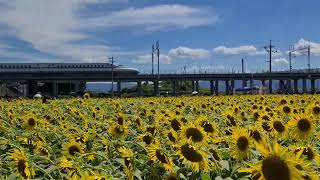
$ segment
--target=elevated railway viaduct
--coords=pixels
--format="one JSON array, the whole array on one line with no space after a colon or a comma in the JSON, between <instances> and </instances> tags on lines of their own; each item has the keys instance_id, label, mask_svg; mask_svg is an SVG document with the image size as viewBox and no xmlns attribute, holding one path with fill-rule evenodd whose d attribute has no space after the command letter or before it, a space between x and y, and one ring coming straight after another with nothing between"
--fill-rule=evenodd
<instances>
[{"instance_id":1,"label":"elevated railway viaduct","mask_svg":"<svg viewBox=\"0 0 320 180\"><path fill-rule=\"evenodd\" d=\"M153 82L154 88L154 95L159 95L160 91L159 86L159 81L170 81L172 85L173 94L179 94L179 84L183 81L192 81L194 91L199 91L199 81L206 81L210 82L210 94L220 94L219 86L223 81L226 94L230 94L235 87L235 81L241 81L242 88L249 87L252 91L254 88L254 81L261 81L262 86L267 87L269 93L273 93L272 81L279 81L279 88L284 90L289 93L298 93L299 89L298 85L298 81L302 81L302 93L316 93L316 80L320 78L320 72L317 68L308 71L304 70L297 70L289 72L255 73L215 73L193 74L162 74L158 75L144 74L139 74L138 70L121 66L117 66L106 63L0 63L0 74L1 92L3 89L3 84L16 83L23 86L21 96L28 96L32 95L38 91L37 84L39 82L51 84L51 95L55 96L59 94L58 83L70 83L70 91L79 91L79 82L100 82L113 81L117 83L117 92L121 96L121 83L126 82L137 82L137 95L142 96L142 82L149 81ZM307 81L311 88L307 89Z\"/></svg>"}]
</instances>

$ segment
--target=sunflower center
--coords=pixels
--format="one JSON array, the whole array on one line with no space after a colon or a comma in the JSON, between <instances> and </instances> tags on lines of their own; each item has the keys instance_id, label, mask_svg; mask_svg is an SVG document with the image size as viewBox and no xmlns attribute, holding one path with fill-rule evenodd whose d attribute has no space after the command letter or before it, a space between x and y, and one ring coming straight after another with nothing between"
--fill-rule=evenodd
<instances>
[{"instance_id":1,"label":"sunflower center","mask_svg":"<svg viewBox=\"0 0 320 180\"><path fill-rule=\"evenodd\" d=\"M73 145L69 147L68 150L69 154L73 156L76 154L74 153L79 153L80 151L80 150L77 146Z\"/></svg>"},{"instance_id":2,"label":"sunflower center","mask_svg":"<svg viewBox=\"0 0 320 180\"><path fill-rule=\"evenodd\" d=\"M260 115L259 114L258 112L255 112L253 115L254 118L257 119L258 119Z\"/></svg>"},{"instance_id":3,"label":"sunflower center","mask_svg":"<svg viewBox=\"0 0 320 180\"><path fill-rule=\"evenodd\" d=\"M173 136L172 132L169 132L168 135L168 137L171 142L175 142L176 140L177 139Z\"/></svg>"},{"instance_id":4,"label":"sunflower center","mask_svg":"<svg viewBox=\"0 0 320 180\"><path fill-rule=\"evenodd\" d=\"M234 117L230 115L227 115L228 120L229 119L231 126L236 126L236 122Z\"/></svg>"},{"instance_id":5,"label":"sunflower center","mask_svg":"<svg viewBox=\"0 0 320 180\"><path fill-rule=\"evenodd\" d=\"M131 166L131 159L128 157L126 157L124 158L125 164L127 168Z\"/></svg>"},{"instance_id":6,"label":"sunflower center","mask_svg":"<svg viewBox=\"0 0 320 180\"><path fill-rule=\"evenodd\" d=\"M284 132L285 130L285 126L279 121L275 121L274 123L273 121L273 126L276 131L280 133Z\"/></svg>"},{"instance_id":7,"label":"sunflower center","mask_svg":"<svg viewBox=\"0 0 320 180\"><path fill-rule=\"evenodd\" d=\"M302 154L307 156L308 161L309 160L312 160L314 158L314 154L311 148L307 147L308 148L304 148L304 150Z\"/></svg>"},{"instance_id":8,"label":"sunflower center","mask_svg":"<svg viewBox=\"0 0 320 180\"><path fill-rule=\"evenodd\" d=\"M242 136L238 138L237 142L237 146L240 151L244 151L247 150L247 149L249 145L249 141L248 140L245 136Z\"/></svg>"},{"instance_id":9,"label":"sunflower center","mask_svg":"<svg viewBox=\"0 0 320 180\"><path fill-rule=\"evenodd\" d=\"M287 103L287 101L283 99L279 102L283 105Z\"/></svg>"},{"instance_id":10,"label":"sunflower center","mask_svg":"<svg viewBox=\"0 0 320 180\"><path fill-rule=\"evenodd\" d=\"M117 121L119 125L123 125L124 121L123 117L121 116L120 115L117 119Z\"/></svg>"},{"instance_id":11,"label":"sunflower center","mask_svg":"<svg viewBox=\"0 0 320 180\"><path fill-rule=\"evenodd\" d=\"M157 149L156 152L156 156L159 161L165 164L168 164L167 158L166 157L161 151Z\"/></svg>"},{"instance_id":12,"label":"sunflower center","mask_svg":"<svg viewBox=\"0 0 320 180\"><path fill-rule=\"evenodd\" d=\"M119 126L115 127L115 130L116 134L123 134L124 133L124 129Z\"/></svg>"},{"instance_id":13,"label":"sunflower center","mask_svg":"<svg viewBox=\"0 0 320 180\"><path fill-rule=\"evenodd\" d=\"M263 122L262 124L262 128L266 131L270 132L271 131L270 127L271 128L268 124L267 122Z\"/></svg>"},{"instance_id":14,"label":"sunflower center","mask_svg":"<svg viewBox=\"0 0 320 180\"><path fill-rule=\"evenodd\" d=\"M36 122L34 118L29 118L28 121L28 125L31 126L35 126Z\"/></svg>"},{"instance_id":15,"label":"sunflower center","mask_svg":"<svg viewBox=\"0 0 320 180\"><path fill-rule=\"evenodd\" d=\"M152 134L154 134L155 130L155 127L147 127L147 131L151 133Z\"/></svg>"},{"instance_id":16,"label":"sunflower center","mask_svg":"<svg viewBox=\"0 0 320 180\"><path fill-rule=\"evenodd\" d=\"M315 114L319 114L320 112L320 107L316 106L314 107L313 108L313 113Z\"/></svg>"},{"instance_id":17,"label":"sunflower center","mask_svg":"<svg viewBox=\"0 0 320 180\"><path fill-rule=\"evenodd\" d=\"M202 126L205 132L212 133L214 132L214 130L213 126L209 123L204 123Z\"/></svg>"},{"instance_id":18,"label":"sunflower center","mask_svg":"<svg viewBox=\"0 0 320 180\"><path fill-rule=\"evenodd\" d=\"M290 107L286 106L283 107L283 112L287 114L291 112L291 111Z\"/></svg>"},{"instance_id":19,"label":"sunflower center","mask_svg":"<svg viewBox=\"0 0 320 180\"><path fill-rule=\"evenodd\" d=\"M27 176L25 172L26 166L26 161L24 160L19 160L18 163L18 170L21 175L22 175L26 180Z\"/></svg>"},{"instance_id":20,"label":"sunflower center","mask_svg":"<svg viewBox=\"0 0 320 180\"><path fill-rule=\"evenodd\" d=\"M143 136L143 141L147 144L149 145L152 141L152 137L150 135L147 135Z\"/></svg>"},{"instance_id":21,"label":"sunflower center","mask_svg":"<svg viewBox=\"0 0 320 180\"><path fill-rule=\"evenodd\" d=\"M251 137L258 142L260 142L262 139L260 134L259 131L255 130L251 133Z\"/></svg>"},{"instance_id":22,"label":"sunflower center","mask_svg":"<svg viewBox=\"0 0 320 180\"><path fill-rule=\"evenodd\" d=\"M215 160L220 161L220 158L216 150L212 149L209 150L209 151Z\"/></svg>"},{"instance_id":23,"label":"sunflower center","mask_svg":"<svg viewBox=\"0 0 320 180\"><path fill-rule=\"evenodd\" d=\"M171 122L171 127L176 131L180 130L181 128L181 126L179 122L177 121L179 120L173 119Z\"/></svg>"},{"instance_id":24,"label":"sunflower center","mask_svg":"<svg viewBox=\"0 0 320 180\"><path fill-rule=\"evenodd\" d=\"M277 179L286 180L290 180L290 171L288 165L282 160L277 156L269 156L268 158L264 159L262 163L262 167L261 167L263 175L266 180L279 180Z\"/></svg>"},{"instance_id":25,"label":"sunflower center","mask_svg":"<svg viewBox=\"0 0 320 180\"><path fill-rule=\"evenodd\" d=\"M298 129L303 132L307 132L308 131L311 129L311 124L309 120L305 119L301 119L300 121L299 119L297 126L298 124Z\"/></svg>"},{"instance_id":26,"label":"sunflower center","mask_svg":"<svg viewBox=\"0 0 320 180\"><path fill-rule=\"evenodd\" d=\"M270 117L266 115L265 115L261 117L263 118L262 119L266 121L270 121Z\"/></svg>"},{"instance_id":27,"label":"sunflower center","mask_svg":"<svg viewBox=\"0 0 320 180\"><path fill-rule=\"evenodd\" d=\"M181 154L188 160L192 162L201 162L203 159L202 155L195 150L194 148L190 147L189 148L189 144L185 144L181 146Z\"/></svg>"},{"instance_id":28,"label":"sunflower center","mask_svg":"<svg viewBox=\"0 0 320 180\"><path fill-rule=\"evenodd\" d=\"M188 128L186 131L186 136L189 140L190 136L191 138L194 142L201 142L203 140L203 136L201 132L196 128Z\"/></svg>"}]
</instances>

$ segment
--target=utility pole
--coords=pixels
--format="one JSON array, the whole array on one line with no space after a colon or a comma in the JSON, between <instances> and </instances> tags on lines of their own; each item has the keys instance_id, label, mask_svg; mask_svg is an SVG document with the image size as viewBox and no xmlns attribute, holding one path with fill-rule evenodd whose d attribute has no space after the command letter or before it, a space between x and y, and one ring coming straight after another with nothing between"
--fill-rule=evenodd
<instances>
[{"instance_id":1,"label":"utility pole","mask_svg":"<svg viewBox=\"0 0 320 180\"><path fill-rule=\"evenodd\" d=\"M158 84L157 90L158 88L158 94L157 94L159 97L160 93L159 85L160 75L160 63L159 65L160 61L160 50L159 41L160 40L156 41L156 45L157 55L158 66L157 69L158 73L157 71L158 75L157 77L158 81L157 85Z\"/></svg>"},{"instance_id":2,"label":"utility pole","mask_svg":"<svg viewBox=\"0 0 320 180\"><path fill-rule=\"evenodd\" d=\"M308 73L310 73L311 69L311 65L310 61L311 51L310 43L307 44L309 45L304 45L304 47L300 47L299 49L293 49L292 52L296 52L296 51L300 53L304 53L303 54L307 53L307 62L308 60L307 64L308 68Z\"/></svg>"},{"instance_id":3,"label":"utility pole","mask_svg":"<svg viewBox=\"0 0 320 180\"><path fill-rule=\"evenodd\" d=\"M154 43L152 46L152 76L154 73L154 50L155 52Z\"/></svg>"},{"instance_id":4,"label":"utility pole","mask_svg":"<svg viewBox=\"0 0 320 180\"><path fill-rule=\"evenodd\" d=\"M311 68L310 61L310 53L311 55L310 48L310 42L307 47L307 49L308 53L307 51L308 55L307 53L308 59L308 72L310 73Z\"/></svg>"},{"instance_id":5,"label":"utility pole","mask_svg":"<svg viewBox=\"0 0 320 180\"><path fill-rule=\"evenodd\" d=\"M157 69L158 73L158 78L159 80L159 75L160 75L159 71L159 67L160 55L159 42L160 41L156 41L156 45L157 55L158 65Z\"/></svg>"},{"instance_id":6,"label":"utility pole","mask_svg":"<svg viewBox=\"0 0 320 180\"><path fill-rule=\"evenodd\" d=\"M114 74L114 57L112 57L108 59L111 60L112 67L110 68L112 68L112 72L111 76L112 80L111 93L111 97L113 97L113 93L114 89L113 88Z\"/></svg>"},{"instance_id":7,"label":"utility pole","mask_svg":"<svg viewBox=\"0 0 320 180\"><path fill-rule=\"evenodd\" d=\"M244 74L244 59L242 57L242 74Z\"/></svg>"},{"instance_id":8,"label":"utility pole","mask_svg":"<svg viewBox=\"0 0 320 180\"><path fill-rule=\"evenodd\" d=\"M294 50L295 52L294 45L290 45L289 48L289 68L291 73L292 69L292 54L294 57Z\"/></svg>"},{"instance_id":9,"label":"utility pole","mask_svg":"<svg viewBox=\"0 0 320 180\"><path fill-rule=\"evenodd\" d=\"M272 40L270 40L270 44L269 45L264 47L265 49L269 54L269 61L266 62L269 62L269 76L270 74L269 83L269 92L271 95L272 91L272 80L271 76L272 72L272 53L276 53L278 52L276 48L275 50L275 46L272 45Z\"/></svg>"}]
</instances>

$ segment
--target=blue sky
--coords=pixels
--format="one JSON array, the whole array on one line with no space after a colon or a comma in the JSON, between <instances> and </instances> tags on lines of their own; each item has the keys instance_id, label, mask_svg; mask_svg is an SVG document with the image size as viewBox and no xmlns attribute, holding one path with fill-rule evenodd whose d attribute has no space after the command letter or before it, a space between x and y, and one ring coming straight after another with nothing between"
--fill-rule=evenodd
<instances>
[{"instance_id":1,"label":"blue sky","mask_svg":"<svg viewBox=\"0 0 320 180\"><path fill-rule=\"evenodd\" d=\"M310 43L311 49L311 67L320 67L319 57L320 53L320 27L317 21L320 16L320 1L314 0L303 1L298 0L194 0L57 0L0 0L0 62L106 62L110 56L114 56L117 63L137 68L142 72L151 72L151 46L156 40L160 40L161 60L161 72L178 72L185 66L188 71L223 71L240 70L241 64L241 58L245 58L246 71L267 70L268 66L266 61L268 57L263 47L268 44L271 38L278 50L273 59L273 69L281 70L289 68L288 61L288 46L294 44L296 48L301 48ZM307 56L300 52L296 52L296 56L293 60L293 68L298 69L307 67Z\"/></svg>"}]
</instances>

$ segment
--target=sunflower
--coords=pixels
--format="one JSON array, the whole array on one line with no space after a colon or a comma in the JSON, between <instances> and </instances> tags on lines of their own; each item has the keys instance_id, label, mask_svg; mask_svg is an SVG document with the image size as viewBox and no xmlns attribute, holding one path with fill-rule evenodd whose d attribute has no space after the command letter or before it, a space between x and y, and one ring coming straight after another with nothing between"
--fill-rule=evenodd
<instances>
[{"instance_id":1,"label":"sunflower","mask_svg":"<svg viewBox=\"0 0 320 180\"><path fill-rule=\"evenodd\" d=\"M293 110L291 106L287 104L283 105L278 107L278 111L279 111L281 115L291 115L293 112Z\"/></svg>"},{"instance_id":2,"label":"sunflower","mask_svg":"<svg viewBox=\"0 0 320 180\"><path fill-rule=\"evenodd\" d=\"M90 94L89 93L85 93L83 96L84 99L89 99L90 98Z\"/></svg>"},{"instance_id":3,"label":"sunflower","mask_svg":"<svg viewBox=\"0 0 320 180\"><path fill-rule=\"evenodd\" d=\"M31 165L30 167L29 161L26 154L23 149L19 148L21 149L15 149L11 152L10 153L9 158L15 161L17 169L17 170L21 176L25 179L29 179L33 177L35 174L35 172Z\"/></svg>"},{"instance_id":4,"label":"sunflower","mask_svg":"<svg viewBox=\"0 0 320 180\"><path fill-rule=\"evenodd\" d=\"M67 170L72 168L73 166L73 162L67 158L66 157L62 157L58 162L57 166L58 166L59 169L63 170Z\"/></svg>"},{"instance_id":5,"label":"sunflower","mask_svg":"<svg viewBox=\"0 0 320 180\"><path fill-rule=\"evenodd\" d=\"M149 145L153 143L154 141L154 136L152 135L148 132L146 133L145 133L139 136L139 139L141 139L141 141L145 143L147 145Z\"/></svg>"},{"instance_id":6,"label":"sunflower","mask_svg":"<svg viewBox=\"0 0 320 180\"><path fill-rule=\"evenodd\" d=\"M228 111L227 111L223 113L223 115L226 121L227 126L237 126L237 124L235 116L233 113L234 112Z\"/></svg>"},{"instance_id":7,"label":"sunflower","mask_svg":"<svg viewBox=\"0 0 320 180\"><path fill-rule=\"evenodd\" d=\"M68 142L63 145L63 154L68 157L72 157L76 155L78 153L83 153L83 145L80 143L73 140L72 140Z\"/></svg>"},{"instance_id":8,"label":"sunflower","mask_svg":"<svg viewBox=\"0 0 320 180\"><path fill-rule=\"evenodd\" d=\"M298 154L301 150L300 156L306 160L311 161L313 161L320 162L320 157L318 152L317 151L316 147L312 147L314 146L313 143L308 143L307 145L303 145L295 146L291 147L291 148L295 154Z\"/></svg>"},{"instance_id":9,"label":"sunflower","mask_svg":"<svg viewBox=\"0 0 320 180\"><path fill-rule=\"evenodd\" d=\"M266 147L260 144L256 144L256 147L263 157L261 161L256 164L247 163L249 166L249 168L244 168L240 169L240 172L246 172L250 173L253 179L266 180L275 180L279 179L284 180L299 179L303 179L303 173L298 170L296 166L300 165L298 161L293 157L290 156L287 150L285 150L282 146L275 142L272 146L269 145Z\"/></svg>"},{"instance_id":10,"label":"sunflower","mask_svg":"<svg viewBox=\"0 0 320 180\"><path fill-rule=\"evenodd\" d=\"M287 133L287 129L286 124L282 121L281 121L279 117L275 118L276 117L272 118L272 120L267 122L267 127L271 127L269 129L270 132L271 130L272 134L278 137L285 137L286 133Z\"/></svg>"},{"instance_id":11,"label":"sunflower","mask_svg":"<svg viewBox=\"0 0 320 180\"><path fill-rule=\"evenodd\" d=\"M126 125L122 125L114 124L110 126L109 129L109 133L115 138L125 138L128 134L128 127Z\"/></svg>"},{"instance_id":12,"label":"sunflower","mask_svg":"<svg viewBox=\"0 0 320 180\"><path fill-rule=\"evenodd\" d=\"M263 135L261 129L256 126L253 125L253 126L247 129L250 129L249 134L252 139L257 143L260 143L262 140Z\"/></svg>"},{"instance_id":13,"label":"sunflower","mask_svg":"<svg viewBox=\"0 0 320 180\"><path fill-rule=\"evenodd\" d=\"M182 127L180 134L181 139L189 139L194 143L196 143L207 144L208 138L206 133L201 126L195 125L193 123L189 123L188 125Z\"/></svg>"},{"instance_id":14,"label":"sunflower","mask_svg":"<svg viewBox=\"0 0 320 180\"><path fill-rule=\"evenodd\" d=\"M151 146L147 148L148 154L151 160L155 162L160 162L164 167L167 171L173 172L173 163L169 156L165 153L164 149L162 149L159 141L154 142L156 143L149 145Z\"/></svg>"},{"instance_id":15,"label":"sunflower","mask_svg":"<svg viewBox=\"0 0 320 180\"><path fill-rule=\"evenodd\" d=\"M196 120L196 124L202 127L204 131L209 135L207 136L214 137L218 134L218 129L216 124L212 122L210 122L204 118L199 118Z\"/></svg>"},{"instance_id":16,"label":"sunflower","mask_svg":"<svg viewBox=\"0 0 320 180\"><path fill-rule=\"evenodd\" d=\"M249 150L250 142L251 141L250 138L248 130L247 130L243 128L233 128L232 130L232 134L231 143L232 141L231 150L231 154L238 160L242 160L246 158L248 154Z\"/></svg>"},{"instance_id":17,"label":"sunflower","mask_svg":"<svg viewBox=\"0 0 320 180\"><path fill-rule=\"evenodd\" d=\"M124 159L125 171L126 174L128 179L131 180L135 179L134 178L133 169L134 169L133 165L134 166L133 162L134 154L132 150L126 147L122 146L123 147L118 148L118 151L123 159Z\"/></svg>"},{"instance_id":18,"label":"sunflower","mask_svg":"<svg viewBox=\"0 0 320 180\"><path fill-rule=\"evenodd\" d=\"M200 170L204 170L202 171L207 172L209 169L208 163L207 156L206 152L204 151L199 147L195 145L192 145L189 140L184 140L180 142L180 143L177 147L178 149L177 153L182 161L182 163L196 172L199 172Z\"/></svg>"},{"instance_id":19,"label":"sunflower","mask_svg":"<svg viewBox=\"0 0 320 180\"><path fill-rule=\"evenodd\" d=\"M320 115L320 108L319 104L312 104L307 107L307 112L312 114L317 117L319 117Z\"/></svg>"},{"instance_id":20,"label":"sunflower","mask_svg":"<svg viewBox=\"0 0 320 180\"><path fill-rule=\"evenodd\" d=\"M173 130L177 131L181 130L181 126L182 126L180 121L176 118L173 118L170 122L170 124Z\"/></svg>"},{"instance_id":21,"label":"sunflower","mask_svg":"<svg viewBox=\"0 0 320 180\"><path fill-rule=\"evenodd\" d=\"M171 129L166 131L165 132L164 136L168 138L168 140L172 143L176 143L178 141L178 137L177 132Z\"/></svg>"},{"instance_id":22,"label":"sunflower","mask_svg":"<svg viewBox=\"0 0 320 180\"><path fill-rule=\"evenodd\" d=\"M33 114L28 114L30 115L26 115L23 119L24 123L23 121L23 126L28 130L33 130L37 125L39 121L38 120Z\"/></svg>"},{"instance_id":23,"label":"sunflower","mask_svg":"<svg viewBox=\"0 0 320 180\"><path fill-rule=\"evenodd\" d=\"M304 140L312 136L315 130L315 125L314 120L312 115L308 115L303 113L301 113L297 115L292 119L288 122L288 127L292 130L290 131L294 138L301 139L299 140Z\"/></svg>"}]
</instances>

